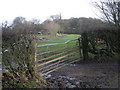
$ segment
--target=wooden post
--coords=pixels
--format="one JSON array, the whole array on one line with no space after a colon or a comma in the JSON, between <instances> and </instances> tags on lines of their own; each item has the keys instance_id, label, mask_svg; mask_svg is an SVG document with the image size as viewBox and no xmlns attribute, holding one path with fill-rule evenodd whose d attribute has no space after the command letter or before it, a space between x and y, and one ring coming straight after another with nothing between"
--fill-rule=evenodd
<instances>
[{"instance_id":1,"label":"wooden post","mask_svg":"<svg viewBox=\"0 0 120 90\"><path fill-rule=\"evenodd\" d=\"M83 58L84 60L88 60L89 59L88 52L88 39L87 32L83 32L81 36L82 36L82 46Z\"/></svg>"},{"instance_id":2,"label":"wooden post","mask_svg":"<svg viewBox=\"0 0 120 90\"><path fill-rule=\"evenodd\" d=\"M80 43L80 38L78 38L79 47L80 59L82 55Z\"/></svg>"}]
</instances>

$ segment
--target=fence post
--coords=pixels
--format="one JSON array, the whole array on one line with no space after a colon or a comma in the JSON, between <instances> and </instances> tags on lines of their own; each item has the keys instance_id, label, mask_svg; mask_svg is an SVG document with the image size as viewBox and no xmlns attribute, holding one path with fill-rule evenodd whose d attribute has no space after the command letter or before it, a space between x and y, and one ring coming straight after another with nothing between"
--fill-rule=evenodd
<instances>
[{"instance_id":1,"label":"fence post","mask_svg":"<svg viewBox=\"0 0 120 90\"><path fill-rule=\"evenodd\" d=\"M80 59L82 54L81 51L80 40L80 38L78 38L79 47L79 51L80 57Z\"/></svg>"}]
</instances>

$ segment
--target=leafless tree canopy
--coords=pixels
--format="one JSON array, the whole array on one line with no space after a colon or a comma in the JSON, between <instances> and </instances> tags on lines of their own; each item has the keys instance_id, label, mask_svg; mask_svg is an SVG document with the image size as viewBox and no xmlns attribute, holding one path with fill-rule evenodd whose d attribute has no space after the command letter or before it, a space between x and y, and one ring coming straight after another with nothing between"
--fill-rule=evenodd
<instances>
[{"instance_id":1,"label":"leafless tree canopy","mask_svg":"<svg viewBox=\"0 0 120 90\"><path fill-rule=\"evenodd\" d=\"M57 23L53 21L48 21L50 22L45 22L43 26L45 30L46 28L47 30L50 34L56 35L56 34L60 29L60 25Z\"/></svg>"},{"instance_id":2,"label":"leafless tree canopy","mask_svg":"<svg viewBox=\"0 0 120 90\"><path fill-rule=\"evenodd\" d=\"M104 20L110 22L108 23L113 23L117 26L120 26L120 1L112 0L103 0L105 1L101 0L98 4L98 2L93 2L94 7L98 9L103 16L101 18Z\"/></svg>"}]
</instances>

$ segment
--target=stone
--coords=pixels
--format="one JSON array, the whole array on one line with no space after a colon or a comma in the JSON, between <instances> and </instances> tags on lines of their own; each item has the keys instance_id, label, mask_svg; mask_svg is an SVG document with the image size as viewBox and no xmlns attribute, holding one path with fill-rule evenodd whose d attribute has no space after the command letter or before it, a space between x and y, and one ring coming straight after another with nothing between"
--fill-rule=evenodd
<instances>
[{"instance_id":1,"label":"stone","mask_svg":"<svg viewBox=\"0 0 120 90\"><path fill-rule=\"evenodd\" d=\"M49 74L45 76L45 79L51 78L52 76L53 75Z\"/></svg>"},{"instance_id":2,"label":"stone","mask_svg":"<svg viewBox=\"0 0 120 90\"><path fill-rule=\"evenodd\" d=\"M79 83L81 82L76 82L77 85L81 84Z\"/></svg>"},{"instance_id":3,"label":"stone","mask_svg":"<svg viewBox=\"0 0 120 90\"><path fill-rule=\"evenodd\" d=\"M72 85L68 88L76 88L76 85Z\"/></svg>"},{"instance_id":4,"label":"stone","mask_svg":"<svg viewBox=\"0 0 120 90\"><path fill-rule=\"evenodd\" d=\"M77 78L69 78L69 80L75 80Z\"/></svg>"}]
</instances>

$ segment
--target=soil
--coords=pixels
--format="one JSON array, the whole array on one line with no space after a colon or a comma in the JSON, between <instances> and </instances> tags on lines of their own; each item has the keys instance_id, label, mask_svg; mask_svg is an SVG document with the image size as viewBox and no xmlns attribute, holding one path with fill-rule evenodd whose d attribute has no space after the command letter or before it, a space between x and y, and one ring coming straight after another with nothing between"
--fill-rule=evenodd
<instances>
[{"instance_id":1,"label":"soil","mask_svg":"<svg viewBox=\"0 0 120 90\"><path fill-rule=\"evenodd\" d=\"M110 62L108 63L84 63L80 64L76 63L68 65L60 69L53 72L48 75L49 76L47 79L51 84L52 82L51 86L54 88L77 88L75 87L80 88L118 88L119 84L118 86L118 78L119 80L118 73L118 63L116 62ZM68 83L65 83L66 82ZM78 84L80 85L77 85Z\"/></svg>"}]
</instances>

